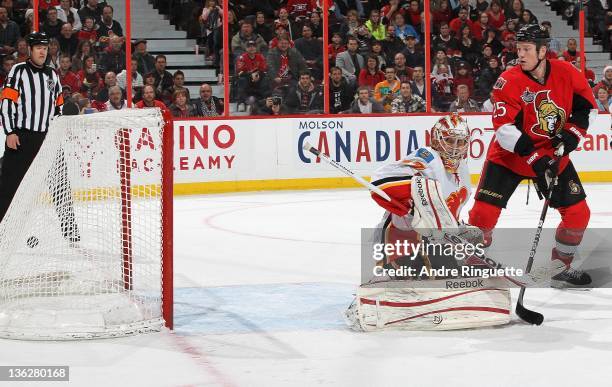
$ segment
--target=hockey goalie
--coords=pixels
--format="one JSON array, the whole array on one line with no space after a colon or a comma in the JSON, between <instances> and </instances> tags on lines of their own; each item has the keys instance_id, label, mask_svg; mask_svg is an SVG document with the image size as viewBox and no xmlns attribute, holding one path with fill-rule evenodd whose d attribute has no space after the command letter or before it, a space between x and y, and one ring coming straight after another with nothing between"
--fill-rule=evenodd
<instances>
[{"instance_id":1,"label":"hockey goalie","mask_svg":"<svg viewBox=\"0 0 612 387\"><path fill-rule=\"evenodd\" d=\"M455 269L469 264L469 259L460 260L451 254L440 251L432 253L422 250L399 253L385 249L384 257L376 262L380 271L386 273L415 273L414 276L393 274L380 277L376 276L359 287L355 299L346 312L347 322L355 330L370 331L382 329L443 330L470 328L504 324L510 322L510 295L508 290L498 287L505 285L503 280L498 281L423 274L432 273L434 269ZM372 175L372 184L385 192L393 200L388 200L373 192L371 197L386 210L380 223L374 233L372 244L420 246L442 239L449 234L457 236L457 240L477 244L482 241L482 234L479 229L458 222L459 215L471 192L467 159L470 133L466 121L457 114L453 113L438 120L431 130L431 146L418 149L401 160L382 167Z\"/></svg>"}]
</instances>

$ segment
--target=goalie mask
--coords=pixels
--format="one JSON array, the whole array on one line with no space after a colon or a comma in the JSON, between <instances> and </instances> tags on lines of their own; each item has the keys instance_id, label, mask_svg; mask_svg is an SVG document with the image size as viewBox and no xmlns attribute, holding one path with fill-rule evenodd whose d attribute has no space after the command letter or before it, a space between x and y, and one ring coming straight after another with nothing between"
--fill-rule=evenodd
<instances>
[{"instance_id":1,"label":"goalie mask","mask_svg":"<svg viewBox=\"0 0 612 387\"><path fill-rule=\"evenodd\" d=\"M451 113L450 115L443 117L436 122L432 129L431 147L439 153L442 159L445 169L450 172L455 173L462 159L466 158L469 147L469 142L470 134L467 122L456 113Z\"/></svg>"}]
</instances>

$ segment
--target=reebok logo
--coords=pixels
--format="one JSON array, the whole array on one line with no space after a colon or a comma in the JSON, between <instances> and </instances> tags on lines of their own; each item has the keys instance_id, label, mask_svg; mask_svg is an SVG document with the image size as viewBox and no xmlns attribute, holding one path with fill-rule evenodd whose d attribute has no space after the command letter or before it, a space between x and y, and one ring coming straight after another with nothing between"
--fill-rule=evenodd
<instances>
[{"instance_id":1,"label":"reebok logo","mask_svg":"<svg viewBox=\"0 0 612 387\"><path fill-rule=\"evenodd\" d=\"M416 181L417 185L417 192L419 196L421 203L424 206L428 206L428 202L424 195L424 193L421 179L419 179Z\"/></svg>"},{"instance_id":2,"label":"reebok logo","mask_svg":"<svg viewBox=\"0 0 612 387\"><path fill-rule=\"evenodd\" d=\"M445 281L446 289L452 289L475 288L483 288L484 284L483 279L475 279L473 280L451 281Z\"/></svg>"}]
</instances>

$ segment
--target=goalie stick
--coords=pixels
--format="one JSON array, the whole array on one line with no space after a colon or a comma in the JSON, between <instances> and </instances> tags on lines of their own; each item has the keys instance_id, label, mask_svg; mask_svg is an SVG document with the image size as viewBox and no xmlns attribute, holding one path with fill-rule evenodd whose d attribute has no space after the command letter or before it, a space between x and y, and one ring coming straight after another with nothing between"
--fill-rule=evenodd
<instances>
[{"instance_id":1,"label":"goalie stick","mask_svg":"<svg viewBox=\"0 0 612 387\"><path fill-rule=\"evenodd\" d=\"M334 167L350 177L351 177L361 184L369 190L375 193L383 198L388 201L392 203L402 210L408 211L407 207L401 203L396 200L392 198L385 192L381 189L375 186L361 177L357 175L352 171L341 164L331 159L329 156L315 148L306 141L302 148L322 159Z\"/></svg>"},{"instance_id":2,"label":"goalie stick","mask_svg":"<svg viewBox=\"0 0 612 387\"><path fill-rule=\"evenodd\" d=\"M391 197L381 189L357 175L350 169L332 159L327 155L306 142L303 146L303 149L315 155L328 163L348 176L353 178L371 192L375 193L389 202L394 204L399 209L409 212L407 207L402 203ZM490 268L502 268L508 266L500 262L496 261L489 257L474 254L470 258L474 259L476 263L483 264ZM527 285L532 286L536 285L540 282L538 276L534 277L528 276L525 283L513 277L504 276L505 279L524 290ZM468 243L465 239L457 235L450 235L444 231L444 238L450 242L459 243ZM531 268L531 261L525 274L528 274Z\"/></svg>"},{"instance_id":3,"label":"goalie stick","mask_svg":"<svg viewBox=\"0 0 612 387\"><path fill-rule=\"evenodd\" d=\"M534 259L541 235L543 229L543 225L545 220L554 188L557 184L558 178L556 174L549 184L549 190L542 209L537 230L531 248L529 257L525 271L529 273L533 264ZM515 313L524 321L533 325L541 325L544 319L543 314L526 308L523 303L525 288L523 285L520 290L515 310ZM564 146L562 142L555 152L555 156L560 157L564 152Z\"/></svg>"}]
</instances>

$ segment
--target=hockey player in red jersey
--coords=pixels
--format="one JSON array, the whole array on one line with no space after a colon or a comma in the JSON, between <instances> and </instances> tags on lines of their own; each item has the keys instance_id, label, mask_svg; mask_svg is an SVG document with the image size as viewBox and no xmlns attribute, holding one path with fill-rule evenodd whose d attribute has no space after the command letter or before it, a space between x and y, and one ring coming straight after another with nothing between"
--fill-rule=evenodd
<instances>
[{"instance_id":1,"label":"hockey player in red jersey","mask_svg":"<svg viewBox=\"0 0 612 387\"><path fill-rule=\"evenodd\" d=\"M482 229L488 242L502 210L521 181L525 179L533 179L540 193L547 195L551 176L558 175L558 183L553 189L550 205L560 213L562 219L556 231L556 246L552 252L552 266L555 280L562 284L587 285L592 281L586 272L573 269L570 265L589 221L590 211L585 199L585 193L577 173L568 155L577 148L596 112L593 94L585 78L570 63L546 58L548 33L538 25L525 25L517 34L517 49L519 65L501 74L493 88L493 98L495 102L493 113L493 125L496 132L489 149L475 197L475 204L469 212L469 223ZM564 147L563 155L558 159L554 154L555 150L561 143Z\"/></svg>"}]
</instances>

